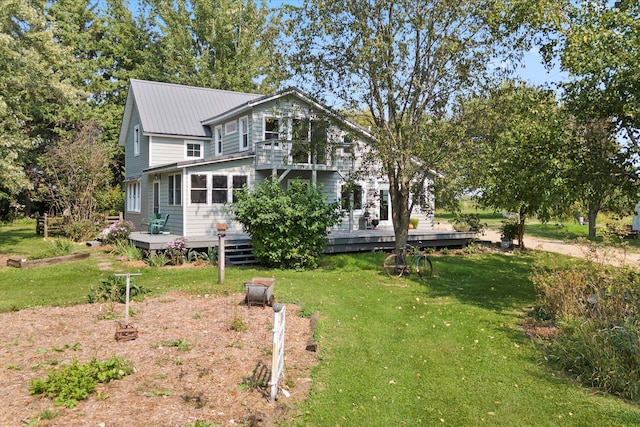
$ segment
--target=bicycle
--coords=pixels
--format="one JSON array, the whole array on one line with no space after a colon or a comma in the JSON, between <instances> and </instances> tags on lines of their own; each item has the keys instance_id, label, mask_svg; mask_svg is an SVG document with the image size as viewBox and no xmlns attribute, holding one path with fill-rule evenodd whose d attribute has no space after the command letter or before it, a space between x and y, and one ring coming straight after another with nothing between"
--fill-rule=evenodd
<instances>
[{"instance_id":1,"label":"bicycle","mask_svg":"<svg viewBox=\"0 0 640 427\"><path fill-rule=\"evenodd\" d=\"M401 250L399 254L393 253L386 257L383 264L384 270L389 277L401 277L405 274L411 274L414 270L422 280L433 276L433 265L426 253L407 243Z\"/></svg>"}]
</instances>

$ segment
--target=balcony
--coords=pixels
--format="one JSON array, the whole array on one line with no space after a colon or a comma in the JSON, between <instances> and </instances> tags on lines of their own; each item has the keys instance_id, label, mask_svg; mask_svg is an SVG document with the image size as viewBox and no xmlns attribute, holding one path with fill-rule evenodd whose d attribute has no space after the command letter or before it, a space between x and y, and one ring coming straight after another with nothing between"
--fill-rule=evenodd
<instances>
[{"instance_id":1,"label":"balcony","mask_svg":"<svg viewBox=\"0 0 640 427\"><path fill-rule=\"evenodd\" d=\"M354 162L351 152L351 144L320 144L302 140L283 140L272 139L256 143L256 170L273 169L342 171L353 170Z\"/></svg>"}]
</instances>

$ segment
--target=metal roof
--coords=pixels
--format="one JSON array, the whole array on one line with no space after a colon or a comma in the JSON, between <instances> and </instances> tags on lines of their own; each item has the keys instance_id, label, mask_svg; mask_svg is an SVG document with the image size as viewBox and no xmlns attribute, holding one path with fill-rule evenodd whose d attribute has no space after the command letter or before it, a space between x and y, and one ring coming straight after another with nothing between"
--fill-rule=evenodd
<instances>
[{"instance_id":1,"label":"metal roof","mask_svg":"<svg viewBox=\"0 0 640 427\"><path fill-rule=\"evenodd\" d=\"M262 96L258 94L252 94L173 84L131 79L130 84L130 92L128 96L128 105L132 94L139 112L143 133L177 135L200 137L210 136L209 128L200 123L205 119L215 116Z\"/></svg>"}]
</instances>

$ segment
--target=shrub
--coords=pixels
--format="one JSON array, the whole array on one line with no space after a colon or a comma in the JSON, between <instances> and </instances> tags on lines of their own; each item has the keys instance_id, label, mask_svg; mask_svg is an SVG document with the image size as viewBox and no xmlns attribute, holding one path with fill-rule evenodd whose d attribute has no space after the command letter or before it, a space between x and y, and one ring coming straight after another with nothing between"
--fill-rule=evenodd
<instances>
[{"instance_id":1,"label":"shrub","mask_svg":"<svg viewBox=\"0 0 640 427\"><path fill-rule=\"evenodd\" d=\"M508 220L502 221L502 224L500 228L501 233L503 238L510 240L516 239L519 234L519 222L513 218Z\"/></svg>"},{"instance_id":2,"label":"shrub","mask_svg":"<svg viewBox=\"0 0 640 427\"><path fill-rule=\"evenodd\" d=\"M636 401L640 400L640 308L640 272L590 262L586 265L552 266L549 270L539 267L534 270L532 279L539 297L538 313L560 325L560 335L547 346L548 359L559 367L585 384Z\"/></svg>"},{"instance_id":3,"label":"shrub","mask_svg":"<svg viewBox=\"0 0 640 427\"><path fill-rule=\"evenodd\" d=\"M481 222L479 214L464 214L460 213L455 216L453 223L454 230L461 232L472 232L478 234L482 234L484 230L488 225Z\"/></svg>"},{"instance_id":4,"label":"shrub","mask_svg":"<svg viewBox=\"0 0 640 427\"><path fill-rule=\"evenodd\" d=\"M143 254L141 250L132 242L121 241L117 241L115 244L114 252L119 255L125 257L127 260L132 261L143 260Z\"/></svg>"},{"instance_id":5,"label":"shrub","mask_svg":"<svg viewBox=\"0 0 640 427\"><path fill-rule=\"evenodd\" d=\"M93 303L101 301L119 302L122 303L126 302L126 278L122 276L109 276L108 278L100 279L100 285L96 288L92 288L88 296L88 302ZM137 285L131 277L130 279L130 297L134 297L138 295L144 295L150 291L140 285Z\"/></svg>"},{"instance_id":6,"label":"shrub","mask_svg":"<svg viewBox=\"0 0 640 427\"><path fill-rule=\"evenodd\" d=\"M117 242L124 242L128 241L129 235L134 229L134 226L132 222L124 220L112 223L104 232L103 237L105 243L114 244Z\"/></svg>"},{"instance_id":7,"label":"shrub","mask_svg":"<svg viewBox=\"0 0 640 427\"><path fill-rule=\"evenodd\" d=\"M151 267L162 267L170 263L170 259L169 258L164 252L158 253L154 252L148 256L146 260L148 265Z\"/></svg>"},{"instance_id":8,"label":"shrub","mask_svg":"<svg viewBox=\"0 0 640 427\"><path fill-rule=\"evenodd\" d=\"M63 231L65 236L75 242L81 242L90 240L94 238L100 231L100 227L94 222L87 220L82 221L78 221L64 226Z\"/></svg>"},{"instance_id":9,"label":"shrub","mask_svg":"<svg viewBox=\"0 0 640 427\"><path fill-rule=\"evenodd\" d=\"M67 239L55 239L43 250L30 256L29 259L40 259L63 256L68 255L72 253L76 247L74 243Z\"/></svg>"},{"instance_id":10,"label":"shrub","mask_svg":"<svg viewBox=\"0 0 640 427\"><path fill-rule=\"evenodd\" d=\"M326 244L327 228L340 223L341 212L339 202L327 204L324 197L318 188L306 185L296 180L290 183L285 191L276 180L268 180L261 184L253 191L244 190L237 193L239 199L231 208L235 220L239 221L251 238L254 254L259 262L268 266L284 268L315 268L320 254Z\"/></svg>"}]
</instances>

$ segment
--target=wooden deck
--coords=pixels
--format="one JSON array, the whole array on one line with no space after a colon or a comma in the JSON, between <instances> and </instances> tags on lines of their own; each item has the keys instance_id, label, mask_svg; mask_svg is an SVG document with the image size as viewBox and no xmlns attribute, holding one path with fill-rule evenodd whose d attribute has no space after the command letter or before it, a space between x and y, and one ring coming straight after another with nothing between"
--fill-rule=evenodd
<instances>
[{"instance_id":1,"label":"wooden deck","mask_svg":"<svg viewBox=\"0 0 640 427\"><path fill-rule=\"evenodd\" d=\"M373 251L378 250L387 251L395 248L395 237L393 231L387 230L361 230L350 232L334 232L329 235L327 244L323 253L339 253ZM408 243L423 248L464 247L475 238L474 233L436 230L429 231L409 230ZM130 238L138 248L149 250L166 250L167 243L171 242L181 236L169 234L152 235L145 232L132 232ZM213 236L198 236L186 238L187 248L204 249L218 246L218 238ZM224 247L246 245L250 245L249 235L242 233L226 234Z\"/></svg>"}]
</instances>

